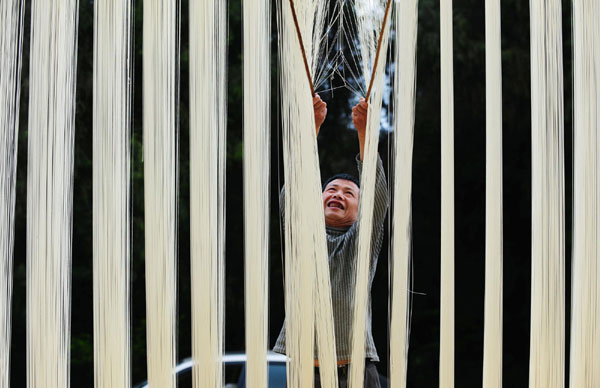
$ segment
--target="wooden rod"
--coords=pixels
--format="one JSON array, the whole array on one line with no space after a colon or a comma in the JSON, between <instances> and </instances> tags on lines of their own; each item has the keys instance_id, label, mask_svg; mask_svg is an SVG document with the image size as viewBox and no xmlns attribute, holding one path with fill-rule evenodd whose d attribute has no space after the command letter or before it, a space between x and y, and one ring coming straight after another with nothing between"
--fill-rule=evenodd
<instances>
[{"instance_id":1,"label":"wooden rod","mask_svg":"<svg viewBox=\"0 0 600 388\"><path fill-rule=\"evenodd\" d=\"M296 14L293 0L289 0L290 5L294 23L303 58L305 69L309 84L311 93L311 96L315 96L315 93L312 78L310 74L310 71L306 56L306 54L301 34Z\"/></svg>"},{"instance_id":2,"label":"wooden rod","mask_svg":"<svg viewBox=\"0 0 600 388\"><path fill-rule=\"evenodd\" d=\"M389 11L391 3L391 0L388 0L386 6L384 17L380 34L378 41L378 43L375 60L373 65L371 77L370 82L366 96L365 100L368 102L371 93L375 75L379 59L381 47L382 39L386 25Z\"/></svg>"}]
</instances>

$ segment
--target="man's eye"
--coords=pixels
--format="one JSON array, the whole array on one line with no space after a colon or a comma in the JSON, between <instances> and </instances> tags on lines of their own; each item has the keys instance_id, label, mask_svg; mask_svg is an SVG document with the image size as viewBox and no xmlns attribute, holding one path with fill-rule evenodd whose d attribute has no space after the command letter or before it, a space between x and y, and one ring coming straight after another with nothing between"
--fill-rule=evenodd
<instances>
[{"instance_id":1,"label":"man's eye","mask_svg":"<svg viewBox=\"0 0 600 388\"><path fill-rule=\"evenodd\" d=\"M351 192L347 192L345 193L351 196L354 197L354 194Z\"/></svg>"}]
</instances>

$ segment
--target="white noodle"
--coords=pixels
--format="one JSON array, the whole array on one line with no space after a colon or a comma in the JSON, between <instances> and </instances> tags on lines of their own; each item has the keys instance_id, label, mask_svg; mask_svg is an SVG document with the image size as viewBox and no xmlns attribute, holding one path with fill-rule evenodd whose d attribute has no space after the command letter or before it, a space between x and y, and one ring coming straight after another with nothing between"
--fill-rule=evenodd
<instances>
[{"instance_id":1,"label":"white noodle","mask_svg":"<svg viewBox=\"0 0 600 388\"><path fill-rule=\"evenodd\" d=\"M392 246L390 292L391 307L390 324L390 386L400 388L406 387L409 339L410 295L411 229L412 163L415 113L416 55L418 12L418 0L398 1L396 8L396 22L395 78L394 149L394 207L392 223L393 227L391 240Z\"/></svg>"},{"instance_id":2,"label":"white noodle","mask_svg":"<svg viewBox=\"0 0 600 388\"><path fill-rule=\"evenodd\" d=\"M440 313L440 355L439 378L441 388L454 388L454 338L455 332L454 307L455 303L454 290L454 237L455 233L454 226L454 103L453 80L453 39L452 0L440 0L440 34L441 46L440 50L441 64L441 220L441 268Z\"/></svg>"},{"instance_id":3,"label":"white noodle","mask_svg":"<svg viewBox=\"0 0 600 388\"><path fill-rule=\"evenodd\" d=\"M564 217L564 135L561 1L557 0L530 0L531 54L531 100L532 122L532 260L531 315L529 382L530 388L559 388L564 386L565 350L565 306L564 261L565 222Z\"/></svg>"},{"instance_id":4,"label":"white noodle","mask_svg":"<svg viewBox=\"0 0 600 388\"><path fill-rule=\"evenodd\" d=\"M361 176L361 184L358 220L358 246L356 256L356 283L355 288L352 345L352 351L349 376L349 386L353 388L362 387L364 378L367 310L370 290L368 284L372 250L373 211L375 200L375 187L382 100L384 89L384 82L386 63L386 56L390 27L391 11L387 16L388 20L382 32L383 14L387 1L381 0L369 1L371 7L370 11L361 12L357 8L357 15L360 45L363 61L363 75L366 85L370 83L380 34L382 34L381 47L381 52L377 66L374 72L373 88L369 100L364 151L364 161Z\"/></svg>"},{"instance_id":5,"label":"white noodle","mask_svg":"<svg viewBox=\"0 0 600 388\"><path fill-rule=\"evenodd\" d=\"M224 288L225 248L225 176L226 102L227 98L226 89L226 0L195 0L190 3L190 194L191 271L192 311L192 355L194 360L193 381L195 388L221 388L223 375L222 360L224 337Z\"/></svg>"},{"instance_id":6,"label":"white noodle","mask_svg":"<svg viewBox=\"0 0 600 388\"><path fill-rule=\"evenodd\" d=\"M34 0L32 4L28 138L27 215L27 387L32 388L62 388L70 386L70 344L72 221L75 92L78 4L77 0Z\"/></svg>"},{"instance_id":7,"label":"white noodle","mask_svg":"<svg viewBox=\"0 0 600 388\"><path fill-rule=\"evenodd\" d=\"M5 0L0 3L0 59L0 388L8 388L10 383L9 377L10 367L11 323L12 280L13 268L14 228L17 149L19 118L20 86L23 29L24 1L20 0Z\"/></svg>"},{"instance_id":8,"label":"white noodle","mask_svg":"<svg viewBox=\"0 0 600 388\"><path fill-rule=\"evenodd\" d=\"M269 0L245 0L243 4L244 58L244 185L245 281L246 363L246 383L249 387L264 388L268 387L267 361L268 331L268 294L269 222L270 156L270 63L271 9Z\"/></svg>"},{"instance_id":9,"label":"white noodle","mask_svg":"<svg viewBox=\"0 0 600 388\"><path fill-rule=\"evenodd\" d=\"M177 220L176 209L177 189L178 127L177 117L179 58L179 4L177 0L169 1L151 0L143 3L143 117L145 228L147 355L148 382L150 387L172 388L176 386L174 368L176 360L176 280Z\"/></svg>"},{"instance_id":10,"label":"white noodle","mask_svg":"<svg viewBox=\"0 0 600 388\"><path fill-rule=\"evenodd\" d=\"M579 0L573 2L574 62L574 131L573 142L574 168L573 197L573 235L572 302L570 362L570 387L592 388L600 386L600 212L600 137L599 133L600 91L600 23L600 6L597 0Z\"/></svg>"},{"instance_id":11,"label":"white noodle","mask_svg":"<svg viewBox=\"0 0 600 388\"><path fill-rule=\"evenodd\" d=\"M93 262L94 318L94 379L95 387L125 388L131 386L130 291L130 222L131 218L130 195L130 150L132 78L132 36L132 2L95 1L94 47L93 184L93 242L94 258Z\"/></svg>"},{"instance_id":12,"label":"white noodle","mask_svg":"<svg viewBox=\"0 0 600 388\"><path fill-rule=\"evenodd\" d=\"M285 220L286 325L286 349L288 357L287 381L290 388L313 386L315 326L317 333L318 356L322 386L329 388L337 387L336 355L328 261L316 137L313 109L310 90L293 21L289 1L283 1L278 13L280 62L281 66L282 123L284 156L284 175L286 190L284 210ZM327 2L318 0L295 1L299 25L313 79L318 58L310 53L319 52L320 34L311 32L323 29L324 17Z\"/></svg>"},{"instance_id":13,"label":"white noodle","mask_svg":"<svg viewBox=\"0 0 600 388\"><path fill-rule=\"evenodd\" d=\"M485 255L486 259L485 272L485 304L484 333L483 375L483 388L502 388L502 324L503 310L502 281L503 277L502 218L502 99L501 52L500 0L486 0L485 9L486 30L485 34L486 44L486 200Z\"/></svg>"}]
</instances>

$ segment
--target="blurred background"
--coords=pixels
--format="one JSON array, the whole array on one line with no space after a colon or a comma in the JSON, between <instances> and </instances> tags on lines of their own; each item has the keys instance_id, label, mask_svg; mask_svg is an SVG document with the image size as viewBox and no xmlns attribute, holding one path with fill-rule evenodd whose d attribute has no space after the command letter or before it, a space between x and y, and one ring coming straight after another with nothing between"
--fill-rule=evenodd
<instances>
[{"instance_id":1,"label":"blurred background","mask_svg":"<svg viewBox=\"0 0 600 388\"><path fill-rule=\"evenodd\" d=\"M456 387L480 387L482 379L484 278L485 134L485 75L484 2L480 0L454 0L454 19L456 294ZM524 387L528 383L531 231L531 177L529 7L527 0L502 0L504 240L504 330L503 375L505 387ZM413 299L408 372L408 387L431 387L438 386L440 245L440 111L439 4L437 0L419 1L416 108L413 173ZM80 1L79 18L73 228L71 383L73 387L93 387L92 234L92 118L93 0ZM229 19L227 174L226 299L225 346L227 352L244 350L244 310L243 163L242 0L228 0ZM135 0L135 54L132 153L132 328L132 384L146 380L146 329L145 312L142 114L142 0ZM29 70L30 1L26 3L17 181L11 380L12 387L26 386L25 318L27 125ZM189 249L189 181L188 0L182 0L181 39L179 224L178 263L178 360L191 356ZM270 347L274 344L284 318L281 242L278 195L283 176L279 129L275 5L273 1L272 78L272 143L270 271ZM328 105L328 116L318 136L322 178L338 172L356 173L354 158L359 147L349 114L358 97L345 89L319 93ZM571 35L571 3L563 1L565 119L567 312L569 318L572 166L571 155ZM388 302L388 226L373 287L373 332L381 360L378 366L380 373L387 374ZM385 125L380 138L380 154L388 171L393 133Z\"/></svg>"}]
</instances>

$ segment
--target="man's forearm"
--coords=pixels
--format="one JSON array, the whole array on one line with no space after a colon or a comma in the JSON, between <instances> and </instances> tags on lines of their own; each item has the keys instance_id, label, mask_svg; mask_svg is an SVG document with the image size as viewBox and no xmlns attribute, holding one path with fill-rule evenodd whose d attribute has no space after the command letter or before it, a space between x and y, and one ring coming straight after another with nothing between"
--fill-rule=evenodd
<instances>
[{"instance_id":1,"label":"man's forearm","mask_svg":"<svg viewBox=\"0 0 600 388\"><path fill-rule=\"evenodd\" d=\"M387 181L381 158L378 153L377 160L375 190L375 197L373 211L372 238L371 236L372 247L375 251L379 250L382 240L383 226L389 203L389 197ZM362 176L362 161L357 160L357 164L359 176Z\"/></svg>"},{"instance_id":2,"label":"man's forearm","mask_svg":"<svg viewBox=\"0 0 600 388\"><path fill-rule=\"evenodd\" d=\"M360 153L360 160L363 161L364 159L364 154L365 140L365 136L359 133L358 136L359 145Z\"/></svg>"}]
</instances>

